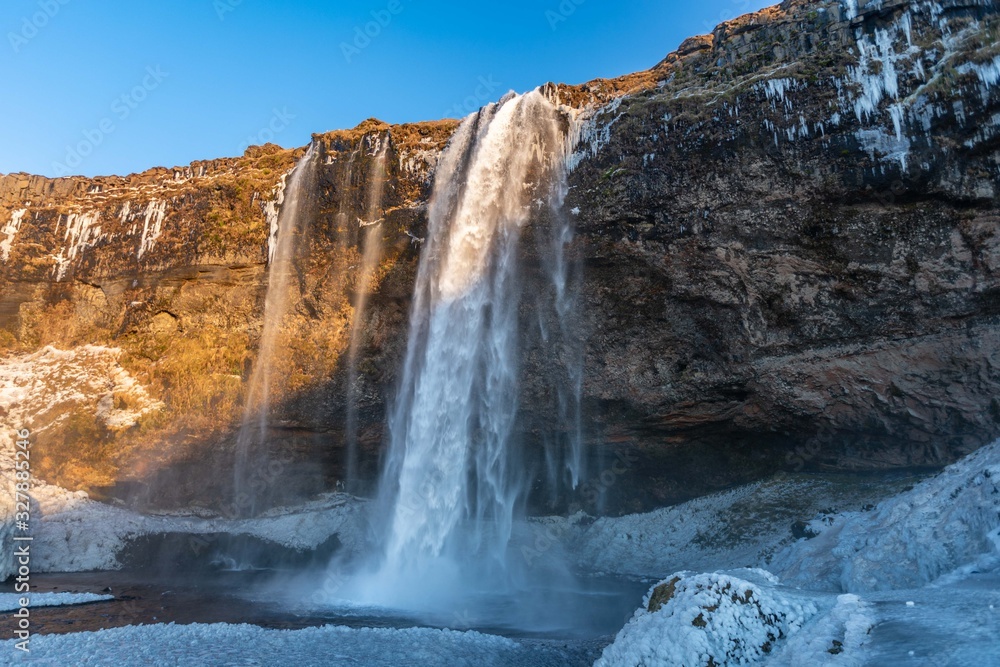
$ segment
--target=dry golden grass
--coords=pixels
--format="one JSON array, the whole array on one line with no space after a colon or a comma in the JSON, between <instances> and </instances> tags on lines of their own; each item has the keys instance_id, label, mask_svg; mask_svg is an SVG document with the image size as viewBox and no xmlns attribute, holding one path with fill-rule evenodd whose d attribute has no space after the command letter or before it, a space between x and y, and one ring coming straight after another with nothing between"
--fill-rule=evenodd
<instances>
[{"instance_id":1,"label":"dry golden grass","mask_svg":"<svg viewBox=\"0 0 1000 667\"><path fill-rule=\"evenodd\" d=\"M35 465L38 476L52 483L70 488L93 488L112 485L116 479L123 454L110 433L101 426L91 411L82 406L71 412L55 428L40 434L35 450L42 453Z\"/></svg>"},{"instance_id":2,"label":"dry golden grass","mask_svg":"<svg viewBox=\"0 0 1000 667\"><path fill-rule=\"evenodd\" d=\"M165 410L143 420L141 430L147 436L161 430L183 428L187 430L215 432L226 428L237 418L242 404L242 377L246 363L251 356L248 337L244 334L207 327L174 337L131 335L117 341L124 351L121 364L154 395L164 402Z\"/></svg>"}]
</instances>

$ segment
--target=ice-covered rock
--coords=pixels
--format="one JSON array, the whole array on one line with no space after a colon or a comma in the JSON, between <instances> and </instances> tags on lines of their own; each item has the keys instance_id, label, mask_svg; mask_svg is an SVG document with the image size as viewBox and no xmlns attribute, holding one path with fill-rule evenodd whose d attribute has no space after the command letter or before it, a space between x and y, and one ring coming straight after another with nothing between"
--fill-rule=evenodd
<instances>
[{"instance_id":1,"label":"ice-covered rock","mask_svg":"<svg viewBox=\"0 0 1000 667\"><path fill-rule=\"evenodd\" d=\"M815 522L810 526L818 536L792 544L777 555L770 566L785 580L804 587L859 592L921 587L961 568L982 571L997 568L1000 563L1000 441L978 451L904 493L880 504L873 511L844 513L827 522Z\"/></svg>"},{"instance_id":2,"label":"ice-covered rock","mask_svg":"<svg viewBox=\"0 0 1000 667\"><path fill-rule=\"evenodd\" d=\"M871 631L876 621L871 605L855 595L845 594L838 597L834 606L826 613L818 615L780 647L768 663L769 667L792 667L805 664L815 667L833 666L852 667L863 664L864 650L871 640Z\"/></svg>"},{"instance_id":3,"label":"ice-covered rock","mask_svg":"<svg viewBox=\"0 0 1000 667\"><path fill-rule=\"evenodd\" d=\"M670 665L676 667L691 667L760 664L771 654L778 644L799 630L806 621L819 611L813 603L790 599L771 589L725 574L696 574L679 573L651 589L640 608L598 660L594 667Z\"/></svg>"},{"instance_id":4,"label":"ice-covered rock","mask_svg":"<svg viewBox=\"0 0 1000 667\"><path fill-rule=\"evenodd\" d=\"M921 477L897 476L890 478L844 479L835 475L828 476L795 474L778 476L768 481L751 484L651 512L585 521L582 517L536 519L533 523L535 530L529 543L535 549L539 547L537 534L560 541L579 567L615 574L659 578L679 569L706 571L767 563L768 559L794 540L790 525L825 511L836 513L860 510L892 496Z\"/></svg>"}]
</instances>

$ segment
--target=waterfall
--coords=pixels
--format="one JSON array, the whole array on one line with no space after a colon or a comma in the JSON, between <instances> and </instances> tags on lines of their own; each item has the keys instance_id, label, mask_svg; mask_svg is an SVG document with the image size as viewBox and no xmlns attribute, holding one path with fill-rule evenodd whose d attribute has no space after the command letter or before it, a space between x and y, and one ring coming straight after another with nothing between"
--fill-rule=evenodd
<instances>
[{"instance_id":1,"label":"waterfall","mask_svg":"<svg viewBox=\"0 0 1000 667\"><path fill-rule=\"evenodd\" d=\"M582 418L583 342L577 304L582 268L580 262L566 254L575 236L575 226L564 208L567 192L567 173L573 149L579 141L582 124L575 114L569 118L568 138L564 145L566 152L555 167L557 171L551 181L551 191L547 200L551 219L547 235L541 235L540 256L552 284L551 304L539 301L539 322L543 342L558 367L551 370L555 391L557 422L552 430L553 438L546 446L546 458L548 462L548 484L554 501L565 487L575 491L582 484L587 473L587 462L585 457ZM545 312L553 313L558 328L553 331L545 324Z\"/></svg>"},{"instance_id":2,"label":"waterfall","mask_svg":"<svg viewBox=\"0 0 1000 667\"><path fill-rule=\"evenodd\" d=\"M352 492L358 492L358 420L357 409L358 357L365 319L368 298L383 254L383 210L382 205L386 174L386 160L389 144L389 136L368 135L366 139L373 158L370 169L364 219L359 219L359 243L363 246L361 266L359 270L353 316L350 329L350 342L348 354L346 428L347 456L346 467L347 489Z\"/></svg>"},{"instance_id":3,"label":"waterfall","mask_svg":"<svg viewBox=\"0 0 1000 667\"><path fill-rule=\"evenodd\" d=\"M350 199L349 195L353 182L354 164L357 158L360 148L356 148L349 157L344 172L341 183L341 193L339 201L337 217L338 228L342 230L346 230L350 222L348 212L350 204Z\"/></svg>"},{"instance_id":4,"label":"waterfall","mask_svg":"<svg viewBox=\"0 0 1000 667\"><path fill-rule=\"evenodd\" d=\"M506 571L507 546L528 482L514 439L514 423L518 405L518 319L521 287L518 272L518 244L523 226L544 213L563 170L567 149L566 117L536 90L523 96L510 95L464 120L440 160L428 212L428 231L415 286L407 351L398 394L389 416L389 445L380 488L380 502L387 519L379 571L368 581L368 599L397 604L420 582L426 591L437 592L460 581L498 581ZM474 562L477 572L467 577Z\"/></svg>"},{"instance_id":5,"label":"waterfall","mask_svg":"<svg viewBox=\"0 0 1000 667\"><path fill-rule=\"evenodd\" d=\"M237 437L234 473L234 508L240 515L253 515L257 510L258 499L249 481L252 474L251 464L255 466L266 465L269 414L274 356L281 337L281 327L291 304L299 237L301 236L308 197L314 186L316 171L315 146L312 144L293 170L284 193L284 201L278 216L278 229L269 261L262 333L248 386L240 429Z\"/></svg>"}]
</instances>

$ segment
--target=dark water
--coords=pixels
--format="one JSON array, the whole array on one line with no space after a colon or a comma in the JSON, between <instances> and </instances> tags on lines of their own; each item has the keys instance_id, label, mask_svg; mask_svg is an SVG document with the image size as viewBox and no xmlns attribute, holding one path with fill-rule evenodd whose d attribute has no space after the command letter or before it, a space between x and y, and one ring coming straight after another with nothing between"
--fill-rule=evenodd
<instances>
[{"instance_id":1,"label":"dark water","mask_svg":"<svg viewBox=\"0 0 1000 667\"><path fill-rule=\"evenodd\" d=\"M31 609L33 634L56 634L97 630L130 625L164 623L246 623L274 629L297 629L327 625L386 628L426 627L476 631L513 638L567 640L586 640L603 638L609 641L640 604L649 582L612 578L586 578L576 588L536 588L505 595L469 595L453 611L417 613L333 603L326 605L304 604L295 593L282 594L286 574L274 571L225 572L194 576L179 574L160 576L124 571L32 575L32 593L62 592L112 594L116 599L80 605ZM0 614L0 633L11 637L14 626L11 614ZM14 592L12 583L0 585L0 592Z\"/></svg>"},{"instance_id":2,"label":"dark water","mask_svg":"<svg viewBox=\"0 0 1000 667\"><path fill-rule=\"evenodd\" d=\"M649 587L649 582L610 578L589 578L579 582L577 586L559 586L526 588L503 594L470 592L458 599L453 607L417 613L334 601L324 606L307 605L291 600L277 603L280 608L309 617L326 619L331 623L339 623L349 620L366 626L411 627L416 626L476 631L513 638L562 639L586 639L614 635L632 616Z\"/></svg>"}]
</instances>

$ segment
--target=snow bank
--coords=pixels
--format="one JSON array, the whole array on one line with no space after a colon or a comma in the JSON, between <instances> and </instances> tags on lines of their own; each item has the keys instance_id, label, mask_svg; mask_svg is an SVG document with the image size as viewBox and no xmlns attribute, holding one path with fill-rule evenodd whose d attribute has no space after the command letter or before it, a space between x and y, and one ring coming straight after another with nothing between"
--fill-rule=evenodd
<instances>
[{"instance_id":1,"label":"snow bank","mask_svg":"<svg viewBox=\"0 0 1000 667\"><path fill-rule=\"evenodd\" d=\"M12 429L30 429L32 437L60 423L75 409L89 410L109 428L128 428L145 414L161 407L117 362L122 350L88 345L65 351L49 346L33 354L9 356L0 360L0 413L5 415L5 426L0 432L0 473L4 493L0 493L0 582L13 573L11 520L14 515L14 482L15 442ZM131 409L115 409L115 397L126 397ZM41 495L47 494L48 485L36 478L33 483ZM32 502L31 520L36 521L41 517Z\"/></svg>"},{"instance_id":2,"label":"snow bank","mask_svg":"<svg viewBox=\"0 0 1000 667\"><path fill-rule=\"evenodd\" d=\"M354 629L330 626L297 630L267 630L255 626L218 624L177 626L171 625L133 626L95 632L36 636L31 639L30 655L15 651L12 640L0 642L0 653L11 658L11 663L53 666L77 665L123 667L157 665L197 665L203 667L230 665L295 665L299 667L317 667L331 665L364 665L368 667L428 666L481 667L568 665L589 664L588 649L554 642L513 641L505 638L472 632L423 629Z\"/></svg>"},{"instance_id":3,"label":"snow bank","mask_svg":"<svg viewBox=\"0 0 1000 667\"><path fill-rule=\"evenodd\" d=\"M580 569L623 575L659 578L678 570L709 571L746 566L764 566L773 555L793 541L792 524L826 510L846 511L857 510L880 501L915 481L912 477L885 478L809 475L780 475L775 478L644 514L601 518L586 526L580 516L569 519L554 517L533 521L533 544L557 537Z\"/></svg>"},{"instance_id":4,"label":"snow bank","mask_svg":"<svg viewBox=\"0 0 1000 667\"><path fill-rule=\"evenodd\" d=\"M83 604L114 599L114 595L103 595L87 593L78 594L68 593L31 593L27 594L17 593L0 593L0 612L14 611L21 608L20 599L27 596L30 602L28 606L32 608Z\"/></svg>"},{"instance_id":5,"label":"snow bank","mask_svg":"<svg viewBox=\"0 0 1000 667\"><path fill-rule=\"evenodd\" d=\"M167 514L150 516L90 500L84 492L73 493L52 485L41 485L32 492L41 521L37 522L34 535L32 569L39 572L67 572L116 569L120 567L115 555L132 539L143 535L163 533L199 534L220 533L252 536L298 550L311 550L336 534L345 553L352 554L361 550L367 539L367 522L364 503L346 494L327 494L298 507L275 509L253 519L233 520Z\"/></svg>"},{"instance_id":6,"label":"snow bank","mask_svg":"<svg viewBox=\"0 0 1000 667\"><path fill-rule=\"evenodd\" d=\"M680 573L652 588L640 608L598 660L594 667L634 667L640 665L669 665L676 667L743 665L759 664L771 654L777 645L800 629L805 621L819 611L813 603L789 599L771 589L725 574L696 574Z\"/></svg>"},{"instance_id":7,"label":"snow bank","mask_svg":"<svg viewBox=\"0 0 1000 667\"><path fill-rule=\"evenodd\" d=\"M805 664L815 667L860 667L866 658L865 649L871 639L871 631L877 621L871 606L856 595L846 594L838 597L835 606L828 612L818 616L785 642L768 662L768 667L794 667Z\"/></svg>"},{"instance_id":8,"label":"snow bank","mask_svg":"<svg viewBox=\"0 0 1000 667\"><path fill-rule=\"evenodd\" d=\"M6 412L6 420L15 429L29 428L34 436L60 423L74 409L88 409L109 428L120 429L131 427L145 414L162 408L162 404L150 397L146 390L118 363L121 349L86 345L69 350L61 350L48 346L33 354L8 357L0 360L0 409ZM13 453L13 441L8 433L4 433L0 451L7 458ZM128 399L120 402L134 407L123 409L115 408L115 398Z\"/></svg>"},{"instance_id":9,"label":"snow bank","mask_svg":"<svg viewBox=\"0 0 1000 667\"><path fill-rule=\"evenodd\" d=\"M809 526L819 536L792 544L775 557L769 567L788 582L804 587L855 592L918 588L958 569L988 571L1000 567L1000 441L982 449L908 491L881 503L873 511L842 513L827 521L815 521Z\"/></svg>"},{"instance_id":10,"label":"snow bank","mask_svg":"<svg viewBox=\"0 0 1000 667\"><path fill-rule=\"evenodd\" d=\"M784 585L764 571L676 575L655 587L597 664L602 666L766 664L773 667L880 664L994 664L1000 652L996 631L1000 626L1000 594L995 583L1000 574L1000 441L987 447L867 510L828 513L804 527L816 537L795 541L768 558L766 533L773 535L789 515L773 512L772 500L790 500L789 512L801 511L800 498L823 492L823 484L753 485L655 513L596 522L578 541L582 554L595 557L600 567L653 568L665 559L700 562L753 557L780 575ZM734 541L733 529L756 524L754 530ZM865 496L852 491L854 503Z\"/></svg>"}]
</instances>

